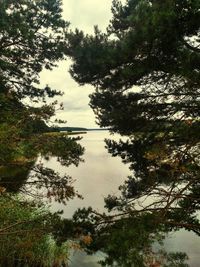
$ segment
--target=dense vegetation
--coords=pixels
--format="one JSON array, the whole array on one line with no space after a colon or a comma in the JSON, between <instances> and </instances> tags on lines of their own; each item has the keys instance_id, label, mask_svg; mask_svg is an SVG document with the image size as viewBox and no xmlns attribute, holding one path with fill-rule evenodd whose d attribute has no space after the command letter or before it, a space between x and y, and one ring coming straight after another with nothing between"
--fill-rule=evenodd
<instances>
[{"instance_id":1,"label":"dense vegetation","mask_svg":"<svg viewBox=\"0 0 200 267\"><path fill-rule=\"evenodd\" d=\"M77 138L69 138L63 133L48 133L49 126L52 126L51 118L59 107L56 101L50 101L54 96L61 95L61 92L48 86L41 88L39 81L39 74L45 68L51 71L58 61L64 59L66 47L66 33L69 24L61 18L61 0L1 0L0 5L0 207L0 266L48 266L66 266L68 259L68 247L57 239L59 235L55 235L54 223L58 228L62 221L57 213L53 215L36 201L42 196L32 190L41 188L46 197L65 203L68 199L78 195L73 187L72 178L67 175L63 176L37 162L38 155L47 159L52 156L56 157L61 164L67 166L71 164L78 165L80 158L83 153L83 148L76 142ZM28 200L21 196L22 193L33 197ZM66 236L62 236L63 242L67 240ZM20 196L15 195L20 192Z\"/></svg>"},{"instance_id":2,"label":"dense vegetation","mask_svg":"<svg viewBox=\"0 0 200 267\"><path fill-rule=\"evenodd\" d=\"M176 231L183 228L200 235L200 224L198 214L200 207L199 159L200 131L200 8L200 2L196 0L165 0L161 1L129 0L123 6L119 1L114 0L112 8L113 16L106 33L102 33L96 26L94 35L86 35L81 31L77 30L68 35L69 41L68 54L74 60L70 71L72 76L80 85L90 84L96 87L96 91L91 96L91 105L101 127L109 127L112 131L128 137L127 141L115 142L111 140L106 140L108 151L114 156L120 156L125 164L129 163L132 174L120 188L121 192L121 197L111 195L104 201L108 211L115 211L114 215L98 214L91 209L80 211L75 216L76 222L84 223L93 234L94 241L92 250L101 249L108 254L105 265L128 266L147 266L146 260L151 254L151 243L158 239L159 234L171 231ZM167 265L164 259L154 256L154 266L186 266L178 262Z\"/></svg>"},{"instance_id":3,"label":"dense vegetation","mask_svg":"<svg viewBox=\"0 0 200 267\"><path fill-rule=\"evenodd\" d=\"M66 241L59 244L56 234L55 225L61 224L59 214L52 214L40 203L32 202L31 204L25 199L10 195L5 195L0 197L0 219L1 223L0 236L0 259L1 257L0 266L27 266L26 263L30 266L36 267L37 266L67 266L69 254L69 245Z\"/></svg>"}]
</instances>

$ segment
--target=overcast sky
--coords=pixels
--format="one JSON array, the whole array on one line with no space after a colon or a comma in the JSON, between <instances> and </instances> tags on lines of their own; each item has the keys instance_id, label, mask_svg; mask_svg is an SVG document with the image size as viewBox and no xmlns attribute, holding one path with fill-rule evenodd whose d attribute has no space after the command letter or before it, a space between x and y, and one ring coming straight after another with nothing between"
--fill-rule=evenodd
<instances>
[{"instance_id":1,"label":"overcast sky","mask_svg":"<svg viewBox=\"0 0 200 267\"><path fill-rule=\"evenodd\" d=\"M64 111L58 112L57 117L67 121L67 126L76 126L92 128L97 126L95 123L95 117L91 109L88 104L89 103L89 99L88 95L94 91L94 88L90 86L79 86L69 75L68 71L70 64L69 60L67 61L59 63L59 67L50 72L48 71L43 71L41 74L41 83L44 87L47 84L54 88L62 91L65 93L61 100L64 104ZM63 17L71 23L71 28L78 28L88 33L93 33L94 25L98 25L101 30L105 31L111 17L111 6L112 0L63 0Z\"/></svg>"}]
</instances>

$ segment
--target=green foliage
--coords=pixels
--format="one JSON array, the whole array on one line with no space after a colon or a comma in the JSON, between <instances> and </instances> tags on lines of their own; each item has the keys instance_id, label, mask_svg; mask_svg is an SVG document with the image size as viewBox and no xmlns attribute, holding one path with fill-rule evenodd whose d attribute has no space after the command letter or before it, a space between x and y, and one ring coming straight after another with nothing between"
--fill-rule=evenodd
<instances>
[{"instance_id":1,"label":"green foliage","mask_svg":"<svg viewBox=\"0 0 200 267\"><path fill-rule=\"evenodd\" d=\"M59 236L54 227L62 222L58 214L52 214L41 205L17 197L13 195L5 195L5 191L15 193L19 191L37 198L39 194L33 195L33 189L41 189L46 192L46 196L64 202L75 196L79 196L72 185L73 179L67 175L62 176L50 168L46 168L41 163L36 164L38 155L46 158L57 157L60 163L66 166L73 164L78 165L84 150L77 142L78 138L69 138L63 134L53 134L48 132L52 123L50 119L55 115L55 110L62 109L62 105L58 106L57 101L47 104L47 99L62 94L59 90L46 86L41 89L39 75L43 69L51 70L56 66L58 61L65 59L66 47L66 34L69 23L62 19L61 0L1 0L0 5L0 214L0 266L39 266L43 267L62 266L67 266L68 256L68 246L65 242L66 238L62 236L62 242L58 242Z\"/></svg>"},{"instance_id":2,"label":"green foliage","mask_svg":"<svg viewBox=\"0 0 200 267\"><path fill-rule=\"evenodd\" d=\"M36 85L39 83L38 74L43 68L50 69L55 66L56 62L64 57L65 33L68 26L68 22L64 21L61 16L62 12L60 0L53 1L49 0L29 1L31 0L7 1L1 1L0 22L1 20L0 27L1 36L0 43L0 49L2 57L0 62L1 74L1 87L3 92L9 92L14 89L17 97L22 98L28 95L32 97L43 97L47 95L51 97L58 93L54 90L52 90L47 86L46 88L39 90Z\"/></svg>"},{"instance_id":3,"label":"green foliage","mask_svg":"<svg viewBox=\"0 0 200 267\"><path fill-rule=\"evenodd\" d=\"M0 245L0 266L34 266L51 267L55 265L60 266L63 264L67 265L69 250L69 246L66 241L58 245L56 240L52 235L56 223L57 227L61 221L58 214L51 214L41 203L31 202L16 196L7 195L3 194L0 199L0 234L1 238Z\"/></svg>"},{"instance_id":4,"label":"green foliage","mask_svg":"<svg viewBox=\"0 0 200 267\"><path fill-rule=\"evenodd\" d=\"M55 196L57 200L72 197L76 195L72 185L72 179L66 175L62 177L57 173L50 169L46 169L42 166L34 166L38 155L41 155L47 159L51 157L57 157L60 163L67 166L74 163L77 167L84 150L76 141L79 139L73 138L69 138L63 134L47 134L50 130L49 126L51 117L55 114L55 110L57 107L57 100L50 104L46 104L46 98L62 94L60 92L47 86L44 88L40 88L39 79L39 75L43 68L51 70L57 64L58 60L62 60L65 56L66 44L66 32L68 27L68 23L62 19L62 14L61 1L41 0L37 1L23 0L18 1L1 1L0 22L0 51L1 55L0 66L1 79L0 90L0 167L3 171L1 174L1 185L11 188L19 188L22 184L22 178L5 175L5 170L13 170L13 174L21 165L27 175L23 175L24 183L29 173L36 178L31 182L39 185L39 187L46 186L49 191L52 186L51 196Z\"/></svg>"},{"instance_id":5,"label":"green foliage","mask_svg":"<svg viewBox=\"0 0 200 267\"><path fill-rule=\"evenodd\" d=\"M81 246L90 254L99 251L103 252L105 256L104 260L99 261L103 267L104 266L143 267L159 266L168 267L172 266L175 267L190 267L187 263L188 258L185 253L179 252L167 253L164 249L163 241L165 238L165 227L158 225L154 222L159 221L159 214L142 213L135 216L130 216L127 211L126 217L122 218L120 214L110 214L109 216L105 214L100 214L91 208L86 209L84 208L76 211L73 217L73 221L72 228L74 232L74 236L77 236L77 228L80 236L87 235L89 234L91 241L88 245L80 241Z\"/></svg>"},{"instance_id":6,"label":"green foliage","mask_svg":"<svg viewBox=\"0 0 200 267\"><path fill-rule=\"evenodd\" d=\"M111 131L127 136L127 141L118 141L106 140L107 149L114 156L120 156L123 162L130 165L131 174L120 188L121 192L121 197L109 196L106 200L106 206L110 211L114 211L118 217L114 215L100 216L101 223L106 222L114 228L120 223L128 221L127 225L118 229L117 233L123 240L123 230L127 231L127 241L130 247L128 251L137 249L137 255L127 262L129 258L125 252L127 248L120 255L120 250L126 242L120 242L120 247L115 233L103 227L100 232L105 230L108 238L101 246L108 255L109 261L117 261L118 266L142 266L143 256L137 248L133 236L129 239L129 230L134 232L133 221L142 229L145 223L139 223L138 218L142 218L146 215L151 216L158 230L165 232L184 228L200 235L200 224L198 219L200 186L199 181L199 152L200 104L199 100L200 94L200 51L199 47L200 41L199 35L200 31L200 4L199 0L184 1L174 0L153 1L137 0L127 0L123 6L119 1L114 0L112 8L113 16L106 33L101 33L96 26L94 35L87 35L77 30L73 33L68 33L69 43L68 55L72 57L71 75L80 85L87 84L95 85L96 91L91 96L90 104L96 115L100 127L109 127ZM150 230L147 236L141 236L142 240L148 240L151 236ZM133 262L138 256L141 261L140 263ZM113 246L114 250L109 250L109 246ZM137 265L131 265L131 261ZM143 244L141 249L145 249Z\"/></svg>"},{"instance_id":7,"label":"green foliage","mask_svg":"<svg viewBox=\"0 0 200 267\"><path fill-rule=\"evenodd\" d=\"M188 260L187 256L185 255L183 254L185 253L180 253L172 254L174 253L169 253L169 256L168 254L167 259L169 262L164 264L164 267L175 267L173 266L182 267L188 267L188 264L187 264L182 261L187 260Z\"/></svg>"}]
</instances>

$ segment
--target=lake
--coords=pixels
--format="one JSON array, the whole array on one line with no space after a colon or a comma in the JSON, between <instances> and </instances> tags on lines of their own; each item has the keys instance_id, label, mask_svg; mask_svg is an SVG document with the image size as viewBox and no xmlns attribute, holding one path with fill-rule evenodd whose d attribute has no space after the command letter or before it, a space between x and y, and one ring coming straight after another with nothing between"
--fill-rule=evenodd
<instances>
[{"instance_id":1,"label":"lake","mask_svg":"<svg viewBox=\"0 0 200 267\"><path fill-rule=\"evenodd\" d=\"M64 217L69 218L73 215L74 211L78 208L92 206L100 212L104 210L104 198L109 194L119 194L118 188L130 173L128 166L123 164L120 158L112 157L107 151L105 147L104 139L109 138L117 140L121 137L118 135L110 136L107 131L92 131L82 135L83 139L80 141L81 145L85 147L84 161L78 167L72 166L67 168L60 165L54 158L47 162L45 162L46 166L53 168L61 173L65 173L72 176L75 180L74 184L75 188L84 198L83 200L79 199L75 199L68 202L66 206L56 203L53 204L52 208L54 211L62 209L64 212ZM190 258L189 262L191 267L196 267L200 266L200 238L195 234L182 230L177 233L170 235L165 242L165 246L168 251L182 251L187 253ZM70 267L99 267L98 260L104 256L100 253L91 257L82 252L77 252L70 258Z\"/></svg>"}]
</instances>

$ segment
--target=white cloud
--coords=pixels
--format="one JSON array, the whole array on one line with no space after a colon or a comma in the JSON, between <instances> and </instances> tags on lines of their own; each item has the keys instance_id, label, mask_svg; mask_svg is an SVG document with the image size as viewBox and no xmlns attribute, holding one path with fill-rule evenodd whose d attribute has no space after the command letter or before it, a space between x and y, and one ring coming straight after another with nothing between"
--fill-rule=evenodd
<instances>
[{"instance_id":1,"label":"white cloud","mask_svg":"<svg viewBox=\"0 0 200 267\"><path fill-rule=\"evenodd\" d=\"M92 33L93 31L93 26L98 24L100 29L105 30L111 17L111 6L112 0L106 0L102 1L98 0L63 0L63 15L65 19L71 22L71 24L72 28L76 28L76 27L83 30L88 33Z\"/></svg>"},{"instance_id":2,"label":"white cloud","mask_svg":"<svg viewBox=\"0 0 200 267\"><path fill-rule=\"evenodd\" d=\"M68 72L70 64L70 60L66 60L68 61L63 61L58 64L58 67L51 71L44 70L40 75L41 85L44 86L47 84L53 88L64 92L64 96L58 98L59 101L64 103L65 110L57 113L57 118L62 119L67 121L67 125L70 126L91 127L92 128L97 127L95 123L95 117L93 112L89 106L89 95L95 90L90 86L80 86L73 80ZM102 1L98 0L63 0L63 16L65 20L71 22L71 28L73 29L77 27L87 33L93 33L94 25L98 25L101 30L105 30L111 18L111 6L112 0L106 0Z\"/></svg>"}]
</instances>

